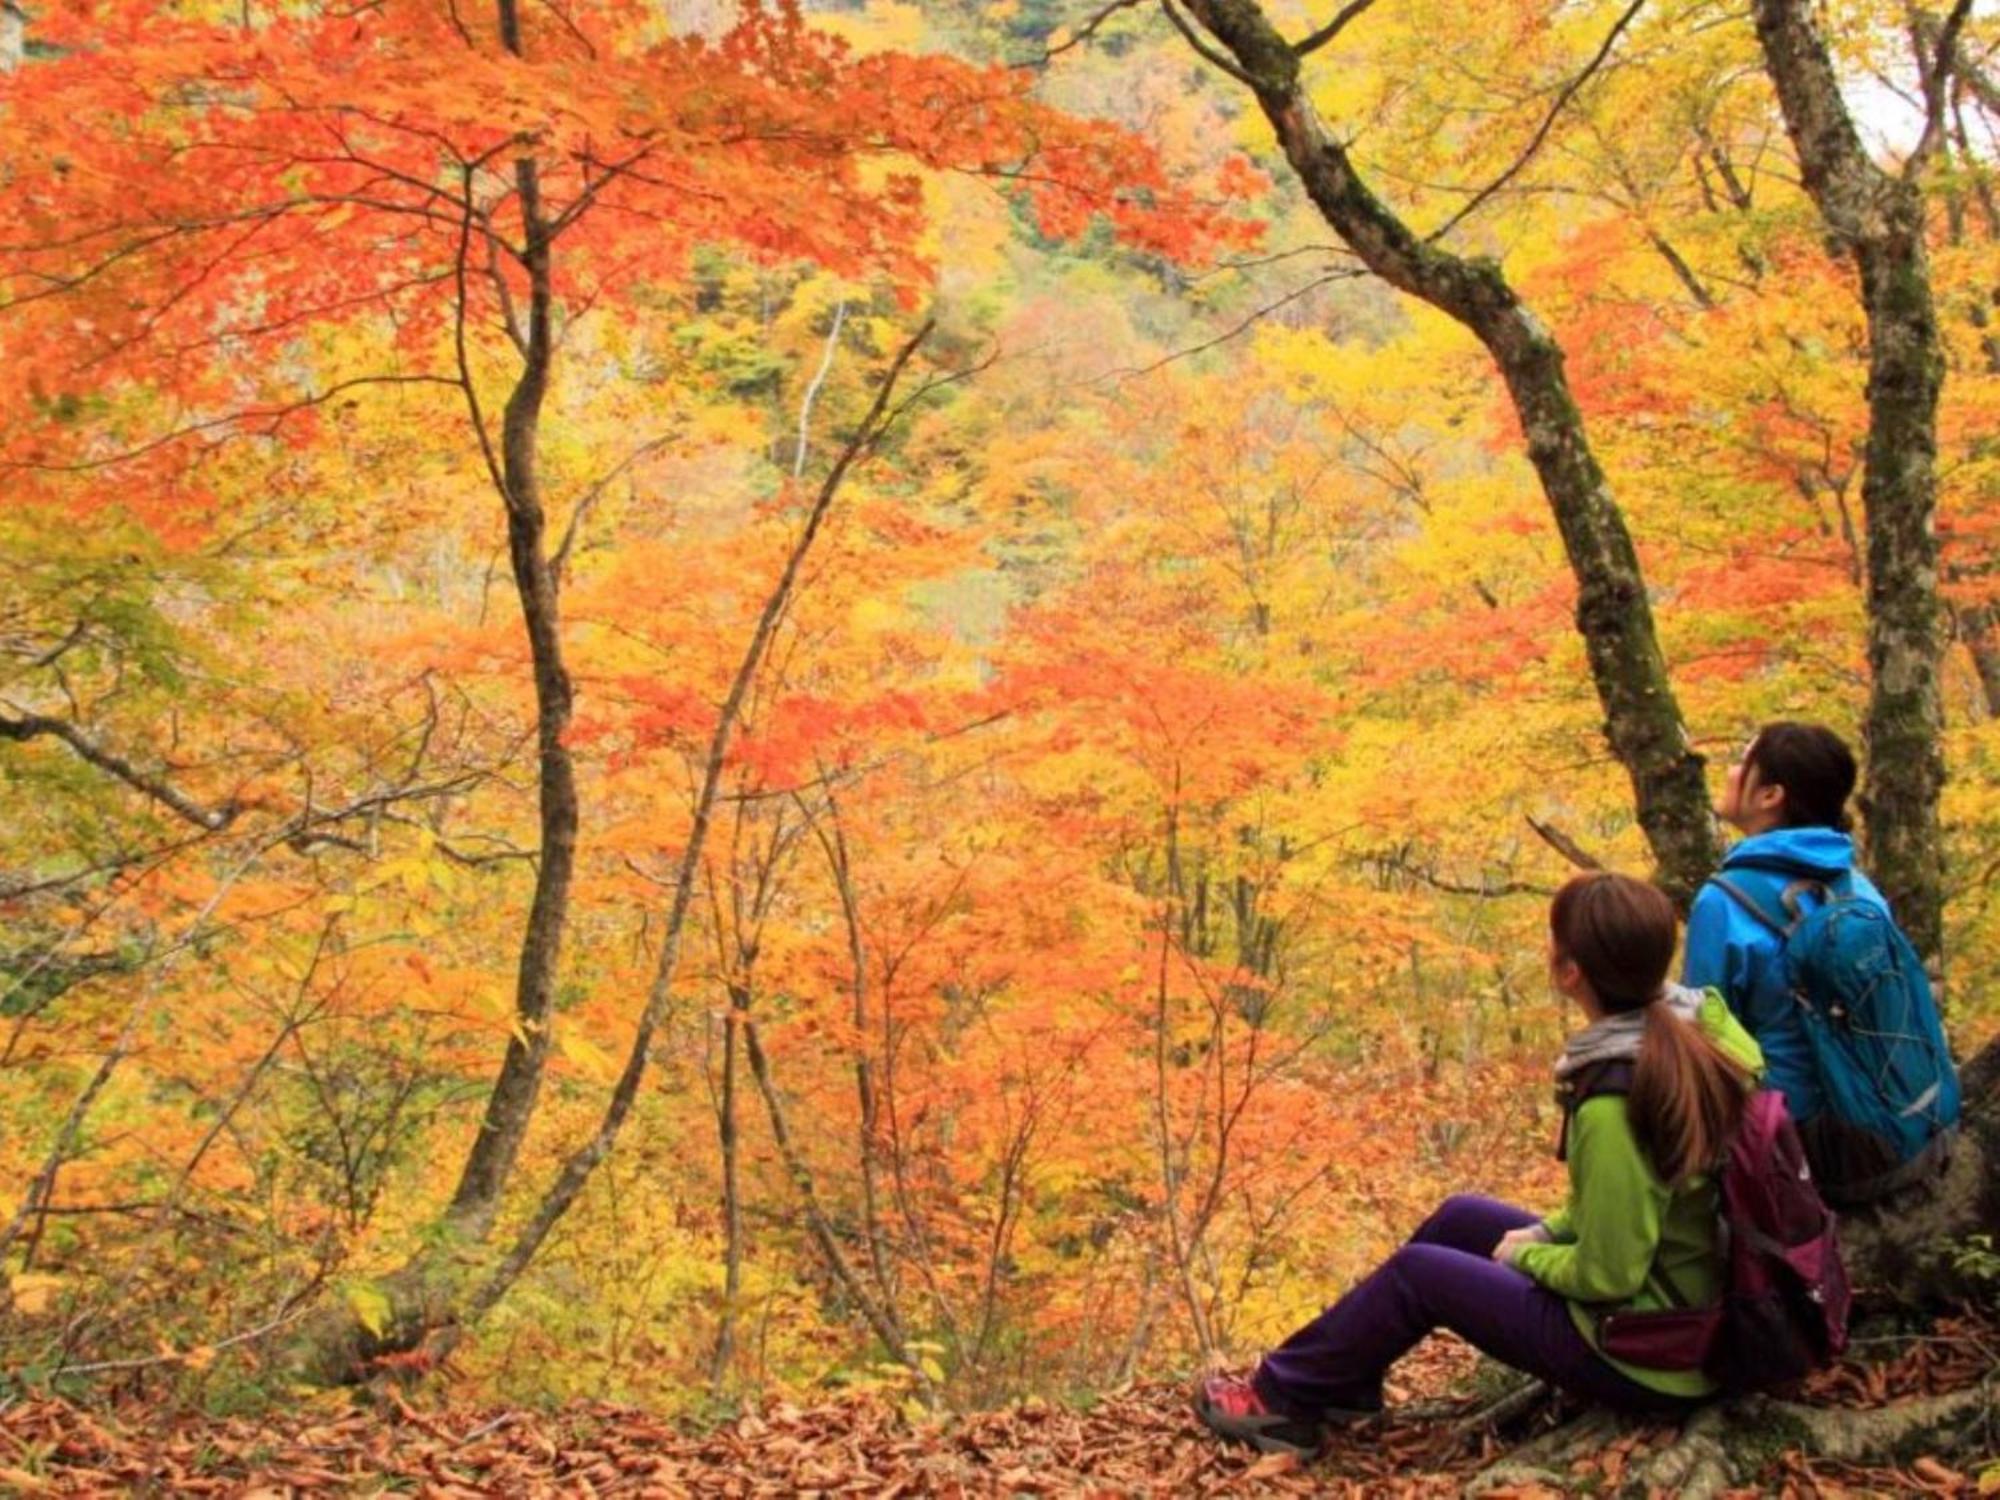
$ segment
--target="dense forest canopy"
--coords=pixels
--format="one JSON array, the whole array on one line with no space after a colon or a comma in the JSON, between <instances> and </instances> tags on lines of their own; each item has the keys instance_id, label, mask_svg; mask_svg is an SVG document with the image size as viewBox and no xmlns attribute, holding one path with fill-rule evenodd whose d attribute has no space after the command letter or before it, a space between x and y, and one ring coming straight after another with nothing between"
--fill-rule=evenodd
<instances>
[{"instance_id":1,"label":"dense forest canopy","mask_svg":"<svg viewBox=\"0 0 2000 1500\"><path fill-rule=\"evenodd\" d=\"M964 1405L1087 1389L1280 1335L1455 1186L1552 1195L1544 899L1579 860L1682 880L1715 852L1702 789L1761 721L1816 718L1883 748L1868 830L1922 915L1962 1053L2000 1018L2000 190L1995 16L1843 0L1825 16L1837 73L1880 98L1868 169L1905 185L1936 332L1935 556L1910 571L1872 528L1909 445L1870 448L1884 341L1867 240L1802 155L1769 67L1784 6L1585 4L1303 3L550 4L76 3L29 7L0 34L0 349L0 1120L6 1363L37 1377L144 1368L225 1399L424 1352L446 1328L463 1378L504 1397L606 1395L663 1403L834 1380ZM1617 549L1631 580L1607 614L1579 557ZM1294 80L1255 47L1264 14L1299 46ZM1901 582L1935 592L1938 616L1893 613ZM1887 847L1924 804L1935 844ZM1908 666L1933 631L1935 688ZM1325 144L1278 139L1310 114Z\"/></svg>"}]
</instances>

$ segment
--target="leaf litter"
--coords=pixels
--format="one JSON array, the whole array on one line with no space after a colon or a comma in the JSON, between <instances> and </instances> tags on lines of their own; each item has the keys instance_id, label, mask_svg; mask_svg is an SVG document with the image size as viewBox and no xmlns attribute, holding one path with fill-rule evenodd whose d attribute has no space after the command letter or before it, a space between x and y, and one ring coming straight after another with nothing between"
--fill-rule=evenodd
<instances>
[{"instance_id":1,"label":"leaf litter","mask_svg":"<svg viewBox=\"0 0 2000 1500\"><path fill-rule=\"evenodd\" d=\"M1390 1416L1338 1433L1316 1462L1219 1445L1192 1416L1186 1382L1135 1382L1081 1409L1030 1399L1002 1408L912 1424L889 1394L851 1393L808 1405L777 1399L706 1430L626 1405L577 1402L551 1413L444 1403L418 1408L391 1389L357 1397L346 1411L309 1408L257 1420L153 1409L136 1400L91 1408L49 1398L20 1399L0 1413L0 1492L27 1495L166 1494L272 1500L311 1495L413 1494L437 1500L492 1496L695 1496L734 1500L800 1496L939 1497L1308 1495L1330 1499L1453 1496L1511 1444L1557 1423L1567 1413L1547 1408L1528 1419L1530 1430L1499 1434L1477 1423L1483 1400L1459 1394L1477 1357L1456 1339L1432 1338L1397 1368ZM1858 1408L1965 1387L1991 1377L2000 1328L1959 1317L1871 1362L1866 1349L1810 1380L1800 1396L1816 1404ZM1793 1452L1778 1456L1756 1493L1831 1497L1891 1493L1968 1496L1992 1492L1992 1482L1931 1455L1895 1465L1830 1464ZM1672 1425L1632 1428L1572 1465L1571 1482L1579 1491L1613 1492L1638 1460L1676 1435Z\"/></svg>"}]
</instances>

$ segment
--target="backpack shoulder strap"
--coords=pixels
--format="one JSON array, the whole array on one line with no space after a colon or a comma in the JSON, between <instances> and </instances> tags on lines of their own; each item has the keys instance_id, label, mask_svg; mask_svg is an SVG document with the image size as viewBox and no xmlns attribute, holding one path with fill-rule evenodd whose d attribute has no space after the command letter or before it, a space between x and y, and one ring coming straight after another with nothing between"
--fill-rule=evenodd
<instances>
[{"instance_id":1,"label":"backpack shoulder strap","mask_svg":"<svg viewBox=\"0 0 2000 1500\"><path fill-rule=\"evenodd\" d=\"M1791 924L1768 911L1741 886L1722 875L1718 874L1711 877L1711 882L1733 900L1758 922L1782 938L1789 936Z\"/></svg>"},{"instance_id":2,"label":"backpack shoulder strap","mask_svg":"<svg viewBox=\"0 0 2000 1500\"><path fill-rule=\"evenodd\" d=\"M1557 1160L1565 1160L1571 1123L1578 1109L1592 1098L1610 1094L1630 1094L1636 1066L1631 1059L1611 1058L1585 1066L1560 1083L1557 1089L1557 1100L1563 1112L1556 1154Z\"/></svg>"},{"instance_id":3,"label":"backpack shoulder strap","mask_svg":"<svg viewBox=\"0 0 2000 1500\"><path fill-rule=\"evenodd\" d=\"M1572 1111L1591 1098L1606 1094L1629 1094L1636 1069L1634 1060L1629 1058L1611 1058L1587 1065L1569 1079Z\"/></svg>"}]
</instances>

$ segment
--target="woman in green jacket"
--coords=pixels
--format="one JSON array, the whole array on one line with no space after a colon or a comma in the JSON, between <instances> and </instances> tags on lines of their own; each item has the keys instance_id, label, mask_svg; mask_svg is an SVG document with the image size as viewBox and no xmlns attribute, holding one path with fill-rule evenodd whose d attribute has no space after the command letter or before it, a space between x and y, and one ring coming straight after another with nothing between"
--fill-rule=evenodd
<instances>
[{"instance_id":1,"label":"woman in green jacket","mask_svg":"<svg viewBox=\"0 0 2000 1500\"><path fill-rule=\"evenodd\" d=\"M1709 1169L1723 1154L1762 1061L1756 1045L1716 994L1666 983L1677 934L1673 908L1658 888L1627 876L1582 875L1559 890L1551 909L1550 973L1554 987L1578 1006L1587 1024L1571 1038L1555 1069L1560 1094L1607 1064L1630 1064L1628 1092L1594 1092L1565 1113L1564 1148L1572 1186L1566 1206L1545 1218L1480 1196L1453 1196L1379 1269L1263 1359L1251 1376L1211 1376L1196 1390L1196 1411L1215 1432L1272 1451L1314 1452L1327 1424L1380 1410L1382 1376L1394 1361L1435 1328L1449 1328L1494 1357L1590 1399L1624 1410L1667 1412L1685 1408L1714 1390L1702 1371L1650 1369L1610 1358L1598 1348L1598 1323L1606 1312L1709 1305L1720 1298L1724 1270L1717 1240L1717 1186Z\"/></svg>"}]
</instances>

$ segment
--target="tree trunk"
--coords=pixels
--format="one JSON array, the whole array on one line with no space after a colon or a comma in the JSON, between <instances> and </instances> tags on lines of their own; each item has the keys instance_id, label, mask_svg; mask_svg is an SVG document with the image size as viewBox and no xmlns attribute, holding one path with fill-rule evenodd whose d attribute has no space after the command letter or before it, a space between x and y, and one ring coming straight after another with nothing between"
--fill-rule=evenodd
<instances>
[{"instance_id":1,"label":"tree trunk","mask_svg":"<svg viewBox=\"0 0 2000 1500\"><path fill-rule=\"evenodd\" d=\"M579 821L574 767L565 742L574 696L562 649L557 570L546 549L547 524L538 466L539 421L550 380L554 349L550 229L542 211L537 164L524 156L514 166L525 236L520 258L530 278L526 328L515 332L523 367L502 413L499 455L495 457L464 346L469 251L475 214L473 181L467 173L458 269L459 375L481 447L505 508L510 561L529 644L537 713L539 846L534 893L517 963L515 1027L444 1220L454 1234L477 1242L488 1235L535 1108L552 1036L551 1022ZM359 1379L377 1357L413 1349L435 1334L443 1347L455 1339L468 1267L433 1245L419 1250L401 1269L372 1283L389 1312L369 1328L347 1302L328 1303L300 1325L282 1357L294 1376L317 1384ZM516 0L497 0L501 40L516 56L522 52Z\"/></svg>"},{"instance_id":2,"label":"tree trunk","mask_svg":"<svg viewBox=\"0 0 2000 1500\"><path fill-rule=\"evenodd\" d=\"M0 0L0 77L19 69L25 53L26 14L14 0Z\"/></svg>"},{"instance_id":3,"label":"tree trunk","mask_svg":"<svg viewBox=\"0 0 2000 1500\"><path fill-rule=\"evenodd\" d=\"M553 357L550 230L541 208L538 168L532 158L518 160L515 172L525 236L523 257L530 283L522 370L502 413L501 474L510 559L530 648L537 717L539 847L534 894L517 964L514 1031L447 1213L453 1226L475 1239L486 1235L534 1111L552 1037L551 1023L575 854L579 817L574 767L564 739L572 715L573 689L563 656L557 576L545 547L546 521L538 465L539 424ZM513 0L500 0L501 34L510 51L521 52Z\"/></svg>"},{"instance_id":4,"label":"tree trunk","mask_svg":"<svg viewBox=\"0 0 2000 1500\"><path fill-rule=\"evenodd\" d=\"M869 1035L867 962L860 908L838 801L830 787L826 794L827 826L812 825L834 877L848 943L852 978L852 1022L855 1036L854 1067L858 1111L857 1152L861 1183L864 1224L876 1294L892 1309L897 1299L881 1212L877 1155L879 1109L877 1089L866 1039Z\"/></svg>"},{"instance_id":5,"label":"tree trunk","mask_svg":"<svg viewBox=\"0 0 2000 1500\"><path fill-rule=\"evenodd\" d=\"M1960 608L1956 613L1957 631L1971 659L1980 685L1984 708L1988 718L2000 718L2000 606L1988 603Z\"/></svg>"},{"instance_id":6,"label":"tree trunk","mask_svg":"<svg viewBox=\"0 0 2000 1500\"><path fill-rule=\"evenodd\" d=\"M1631 778L1640 823L1656 860L1658 881L1684 907L1720 858L1701 758L1689 745L1656 634L1639 560L1619 509L1591 450L1580 412L1567 385L1562 350L1550 331L1519 298L1494 260L1459 258L1418 237L1365 185L1342 146L1325 128L1300 81L1300 58L1253 0L1188 0L1188 8L1227 51L1254 92L1282 147L1322 216L1371 270L1395 287L1444 311L1479 338L1501 370L1578 586L1575 622L1583 638L1611 749Z\"/></svg>"},{"instance_id":7,"label":"tree trunk","mask_svg":"<svg viewBox=\"0 0 2000 1500\"><path fill-rule=\"evenodd\" d=\"M711 1395L720 1395L734 1357L739 1306L743 1244L738 1164L739 1160L737 1102L738 1014L733 1006L724 1020L724 1065L718 1109L719 1140L722 1158L725 1237L725 1276L722 1306L710 1369Z\"/></svg>"},{"instance_id":8,"label":"tree trunk","mask_svg":"<svg viewBox=\"0 0 2000 1500\"><path fill-rule=\"evenodd\" d=\"M1913 172L1921 167L1921 147L1905 176L1890 176L1869 159L1846 109L1832 63L1803 0L1753 0L1756 29L1808 190L1832 239L1856 262L1869 335L1868 428L1863 483L1868 572L1868 652L1872 681L1864 731L1868 755L1862 800L1873 876L1919 951L1932 962L1941 954L1943 862L1937 804L1942 784L1940 666L1944 643L1934 511L1936 498L1936 408L1945 371L1926 261L1924 200Z\"/></svg>"}]
</instances>

